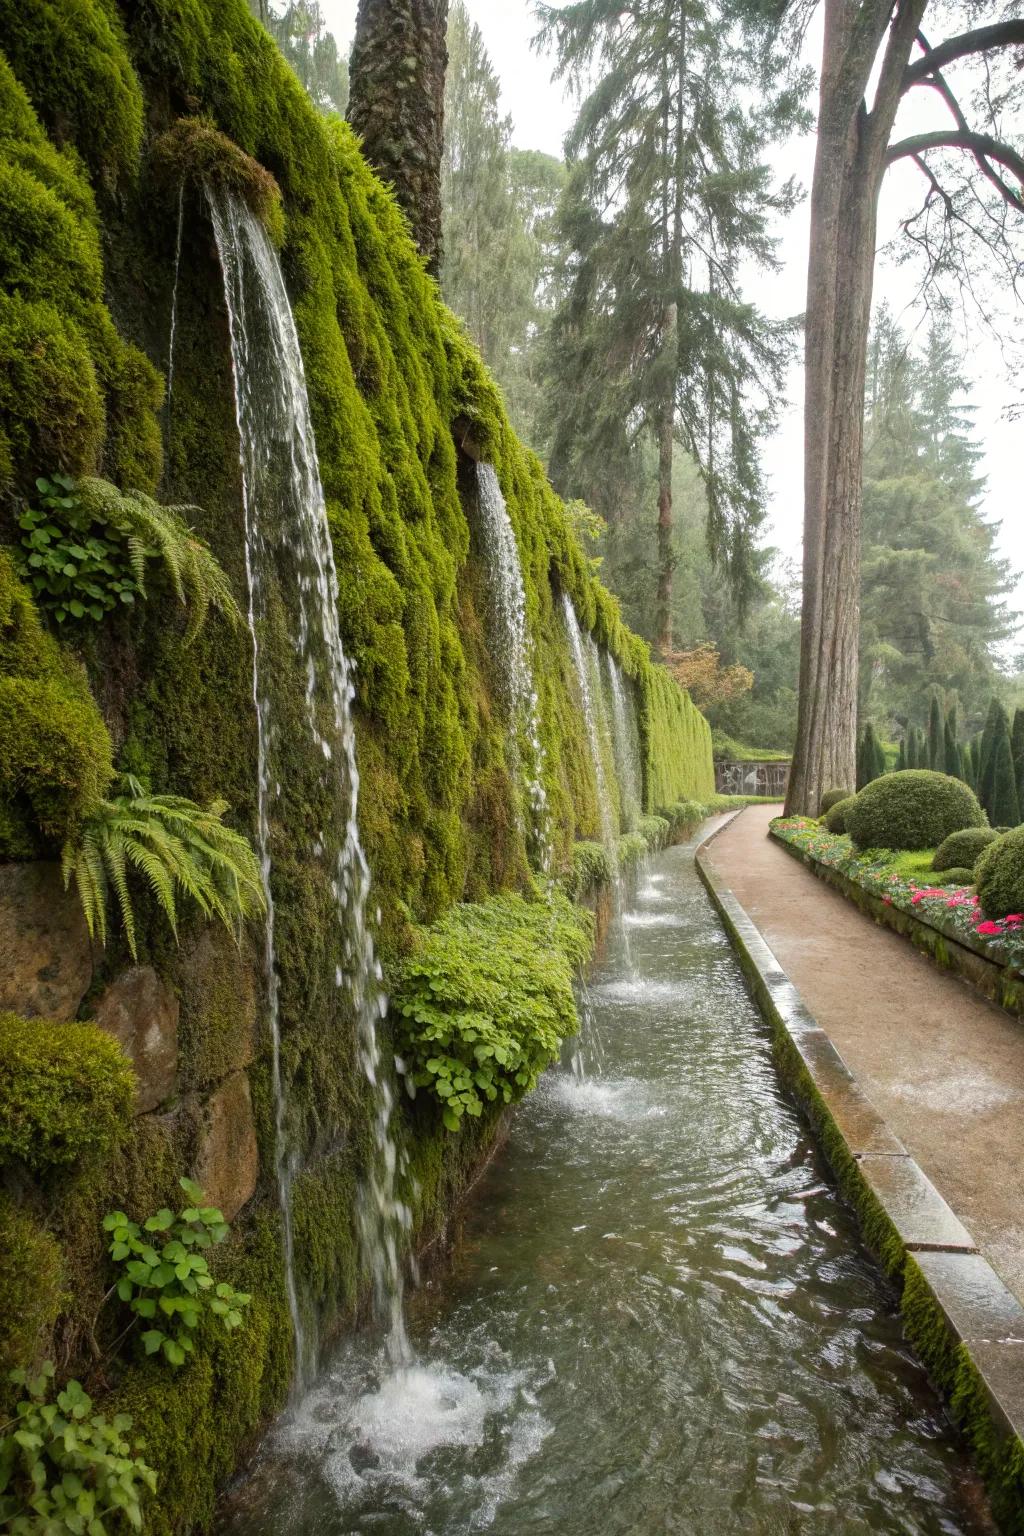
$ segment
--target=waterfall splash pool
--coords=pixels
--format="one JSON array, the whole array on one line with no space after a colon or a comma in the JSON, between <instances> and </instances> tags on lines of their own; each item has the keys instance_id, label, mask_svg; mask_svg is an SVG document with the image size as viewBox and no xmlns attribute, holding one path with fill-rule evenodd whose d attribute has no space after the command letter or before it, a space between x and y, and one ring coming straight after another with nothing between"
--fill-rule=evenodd
<instances>
[{"instance_id":1,"label":"waterfall splash pool","mask_svg":"<svg viewBox=\"0 0 1024 1536\"><path fill-rule=\"evenodd\" d=\"M221 1530L235 1536L387 1536L544 1533L561 1536L751 1533L979 1533L991 1530L976 1479L920 1369L903 1343L891 1296L859 1244L853 1219L828 1186L821 1159L777 1083L764 1027L694 869L692 847L658 854L631 900L637 916L672 910L677 926L633 924L634 982L615 933L589 981L590 1004L603 1045L602 1070L582 1079L555 1068L514 1116L509 1141L474 1194L449 1268L410 1303L410 1332L419 1364L395 1373L377 1336L352 1337L298 1408L277 1426L223 1510Z\"/></svg>"}]
</instances>

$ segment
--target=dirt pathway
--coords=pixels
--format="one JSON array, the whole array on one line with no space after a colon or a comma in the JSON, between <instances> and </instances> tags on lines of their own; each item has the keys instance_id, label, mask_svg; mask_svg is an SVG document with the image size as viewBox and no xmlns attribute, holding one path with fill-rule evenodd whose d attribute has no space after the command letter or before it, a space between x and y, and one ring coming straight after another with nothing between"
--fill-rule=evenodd
<instances>
[{"instance_id":1,"label":"dirt pathway","mask_svg":"<svg viewBox=\"0 0 1024 1536\"><path fill-rule=\"evenodd\" d=\"M900 936L878 926L768 838L768 823L781 807L748 807L709 845L708 858L764 936L817 1021L830 1037L872 1102L974 1236L975 1242L1019 1299L1024 1303L1024 1022L1011 1019L957 979L942 973Z\"/></svg>"}]
</instances>

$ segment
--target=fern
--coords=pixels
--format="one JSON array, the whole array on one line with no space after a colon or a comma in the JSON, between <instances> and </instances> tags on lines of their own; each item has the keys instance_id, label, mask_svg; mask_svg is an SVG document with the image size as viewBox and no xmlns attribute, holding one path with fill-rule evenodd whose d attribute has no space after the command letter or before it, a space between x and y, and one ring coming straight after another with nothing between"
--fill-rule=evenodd
<instances>
[{"instance_id":1,"label":"fern","mask_svg":"<svg viewBox=\"0 0 1024 1536\"><path fill-rule=\"evenodd\" d=\"M108 908L112 892L121 912L126 937L133 959L137 959L135 919L128 878L132 869L145 878L176 937L179 902L182 897L193 900L207 918L219 920L233 931L241 919L263 912L266 903L259 865L247 838L222 824L227 802L215 800L205 808L182 796L148 794L132 775L124 778L127 794L99 802L64 846L61 865L66 888L74 878L91 936L106 944Z\"/></svg>"},{"instance_id":2,"label":"fern","mask_svg":"<svg viewBox=\"0 0 1024 1536\"><path fill-rule=\"evenodd\" d=\"M234 625L241 617L228 577L210 549L186 521L186 516L202 511L193 505L163 506L139 490L121 491L105 480L86 476L77 482L76 491L82 503L96 521L114 528L126 539L133 574L143 596L145 592L145 565L148 558L159 556L180 601L190 609L184 641L188 645L200 631L212 606Z\"/></svg>"}]
</instances>

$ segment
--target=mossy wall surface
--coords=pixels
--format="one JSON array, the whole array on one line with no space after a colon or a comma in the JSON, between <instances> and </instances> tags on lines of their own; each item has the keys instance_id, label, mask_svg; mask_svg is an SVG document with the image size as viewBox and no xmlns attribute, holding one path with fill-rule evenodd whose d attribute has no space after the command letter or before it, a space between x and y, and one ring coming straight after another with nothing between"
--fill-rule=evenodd
<instances>
[{"instance_id":1,"label":"mossy wall surface","mask_svg":"<svg viewBox=\"0 0 1024 1536\"><path fill-rule=\"evenodd\" d=\"M542 725L556 873L571 871L575 842L600 837L596 788L560 605L568 592L584 629L620 663L638 715L646 812L713 794L710 734L702 717L623 624L615 601L597 582L539 463L514 437L493 380L422 268L393 199L368 169L347 126L322 120L242 0L0 0L0 545L18 543L17 512L40 474L87 474L203 509L194 518L245 605L243 510L223 286L199 176L216 172L212 127L270 172L281 192L274 224L300 339L339 578L341 636L356 669L361 824L386 968L399 971L416 931L458 901L478 901L529 881L522 798L506 747L477 532L474 468L452 433L496 466L521 555ZM162 1479L151 1533L209 1522L216 1484L285 1393L292 1364L273 1165L274 1125L260 933L247 934L239 952L192 921L175 943L139 890L140 962L154 971L178 1007L176 1088L155 1114L141 1114L111 1156L30 1182L12 1173L11 1242L33 1260L11 1268L11 1286L45 1271L42 1302L10 1349L12 1361L43 1350L80 1369L105 1277L98 1219L114 1205L138 1217L175 1197L175 1177L195 1167L218 1088L246 1073L262 1171L220 1262L256 1299L242 1334L213 1340L172 1384L151 1365L115 1360L94 1384L135 1411ZM185 614L157 581L138 610L51 637L0 553L0 859L52 858L85 805L106 789L116 766L161 791L229 800L233 826L254 832L257 770L249 635L213 615L193 644L184 645ZM300 1297L325 1337L353 1315L361 1291L353 1203L371 1140L371 1110L334 973L343 956L333 894L309 848L318 835L340 837L322 767L286 753L273 831L283 1070L293 1114L288 1134L304 1165L293 1190ZM401 1116L422 1193L417 1224L427 1236L496 1133L491 1123L455 1139L418 1103ZM305 703L271 581L262 653L273 682L282 742ZM116 936L97 960L78 1016L86 1020L128 962ZM176 285L173 390L164 390ZM32 730L4 730L5 710ZM118 1329L99 1323L100 1345Z\"/></svg>"}]
</instances>

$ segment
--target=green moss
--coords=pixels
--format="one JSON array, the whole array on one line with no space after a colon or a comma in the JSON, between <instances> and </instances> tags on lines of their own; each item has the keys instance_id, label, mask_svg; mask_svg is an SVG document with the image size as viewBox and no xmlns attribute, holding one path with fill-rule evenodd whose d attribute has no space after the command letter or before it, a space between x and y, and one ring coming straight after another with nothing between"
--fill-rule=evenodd
<instances>
[{"instance_id":1,"label":"green moss","mask_svg":"<svg viewBox=\"0 0 1024 1536\"><path fill-rule=\"evenodd\" d=\"M32 1369L53 1354L52 1330L64 1304L66 1285L61 1247L50 1232L32 1215L3 1198L0 1202L0 1358L0 1412L10 1411L7 1373L13 1369Z\"/></svg>"},{"instance_id":2,"label":"green moss","mask_svg":"<svg viewBox=\"0 0 1024 1536\"><path fill-rule=\"evenodd\" d=\"M49 1020L23 1019L9 1013L0 1014L0 1100L4 1105L4 1118L0 1130L0 1164L20 1162L35 1172L73 1164L86 1157L103 1156L125 1139L131 1122L134 1074L118 1043L95 1025L86 1023L57 1024Z\"/></svg>"},{"instance_id":3,"label":"green moss","mask_svg":"<svg viewBox=\"0 0 1024 1536\"><path fill-rule=\"evenodd\" d=\"M272 175L209 122L194 117L180 120L156 140L151 150L150 163L154 174L165 179L176 195L184 182L188 181L197 186L215 185L240 196L263 223L277 246L283 242L284 230L280 190Z\"/></svg>"},{"instance_id":4,"label":"green moss","mask_svg":"<svg viewBox=\"0 0 1024 1536\"><path fill-rule=\"evenodd\" d=\"M570 871L562 880L563 887L571 899L579 900L589 895L598 887L610 883L614 873L611 858L602 843L581 840L573 845Z\"/></svg>"},{"instance_id":5,"label":"green moss","mask_svg":"<svg viewBox=\"0 0 1024 1536\"><path fill-rule=\"evenodd\" d=\"M104 792L113 774L110 738L80 668L43 629L26 588L15 576L9 556L0 547L0 857L27 857L58 847L88 807Z\"/></svg>"}]
</instances>

